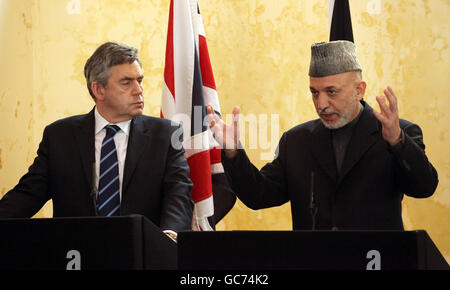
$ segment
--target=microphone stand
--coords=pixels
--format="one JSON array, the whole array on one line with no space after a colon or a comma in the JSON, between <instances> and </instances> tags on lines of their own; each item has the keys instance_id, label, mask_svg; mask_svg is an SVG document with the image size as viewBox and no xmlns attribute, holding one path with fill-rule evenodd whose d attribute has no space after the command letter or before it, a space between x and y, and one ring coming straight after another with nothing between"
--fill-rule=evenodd
<instances>
[{"instance_id":1,"label":"microphone stand","mask_svg":"<svg viewBox=\"0 0 450 290\"><path fill-rule=\"evenodd\" d=\"M97 202L97 189L95 185L96 169L95 162L93 162L92 165L92 186L90 195L91 195L92 202L94 209L94 215L97 216L98 216Z\"/></svg>"},{"instance_id":2,"label":"microphone stand","mask_svg":"<svg viewBox=\"0 0 450 290\"><path fill-rule=\"evenodd\" d=\"M318 207L314 198L314 173L312 170L311 174L310 187L310 207L309 205L310 212L312 219L312 230L315 230L316 224L316 216L318 211Z\"/></svg>"}]
</instances>

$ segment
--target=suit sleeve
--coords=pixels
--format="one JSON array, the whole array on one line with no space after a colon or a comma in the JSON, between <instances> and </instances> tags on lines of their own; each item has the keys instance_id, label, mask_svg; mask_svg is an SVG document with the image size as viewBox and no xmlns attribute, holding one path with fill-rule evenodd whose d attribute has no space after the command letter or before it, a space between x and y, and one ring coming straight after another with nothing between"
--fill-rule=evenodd
<instances>
[{"instance_id":1,"label":"suit sleeve","mask_svg":"<svg viewBox=\"0 0 450 290\"><path fill-rule=\"evenodd\" d=\"M411 197L422 198L431 196L434 192L438 184L438 176L437 172L433 166L429 161L425 153L425 146L423 142L422 130L415 124L409 122L402 125L403 137L401 143L392 148L396 161L396 166L395 170L398 184L400 191Z\"/></svg>"},{"instance_id":2,"label":"suit sleeve","mask_svg":"<svg viewBox=\"0 0 450 290\"><path fill-rule=\"evenodd\" d=\"M250 161L246 153L243 149L238 152L237 156L231 159L227 158L224 153L222 158L225 171L231 186L239 199L248 207L255 210L258 209L278 206L286 203L289 199L286 188L285 175L284 171L286 156L286 132L282 137L278 145L276 157L272 162L268 163L259 171Z\"/></svg>"},{"instance_id":3,"label":"suit sleeve","mask_svg":"<svg viewBox=\"0 0 450 290\"><path fill-rule=\"evenodd\" d=\"M189 167L186 159L184 155L184 150L182 147L178 149L173 147L171 142L167 151L166 166L163 179L163 204L161 216L161 222L160 226L162 230L172 230L176 232L184 230L190 230L191 226L194 204L190 195L193 185L189 177ZM176 130L172 129L169 138L173 135L175 131L182 132L182 128L178 127Z\"/></svg>"},{"instance_id":4,"label":"suit sleeve","mask_svg":"<svg viewBox=\"0 0 450 290\"><path fill-rule=\"evenodd\" d=\"M48 186L48 158L49 154L48 145L48 131L47 127L44 131L43 138L40 144L37 152L37 156L34 160L33 164L29 167L28 172L21 178L16 186L8 192L5 195L0 201L0 218L27 218L31 217L39 211L42 207L50 198Z\"/></svg>"}]
</instances>

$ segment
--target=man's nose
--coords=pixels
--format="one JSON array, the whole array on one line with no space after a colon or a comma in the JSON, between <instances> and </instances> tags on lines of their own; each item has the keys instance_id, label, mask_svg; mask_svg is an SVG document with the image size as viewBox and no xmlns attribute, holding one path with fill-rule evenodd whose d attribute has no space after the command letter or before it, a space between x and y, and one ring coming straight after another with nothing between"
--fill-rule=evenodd
<instances>
[{"instance_id":1,"label":"man's nose","mask_svg":"<svg viewBox=\"0 0 450 290\"><path fill-rule=\"evenodd\" d=\"M321 111L329 107L329 100L328 96L324 93L319 93L316 99L316 106L319 111Z\"/></svg>"},{"instance_id":2,"label":"man's nose","mask_svg":"<svg viewBox=\"0 0 450 290\"><path fill-rule=\"evenodd\" d=\"M134 81L133 84L133 89L132 93L135 94L139 94L139 95L143 93L143 88L142 83L138 82L139 81Z\"/></svg>"}]
</instances>

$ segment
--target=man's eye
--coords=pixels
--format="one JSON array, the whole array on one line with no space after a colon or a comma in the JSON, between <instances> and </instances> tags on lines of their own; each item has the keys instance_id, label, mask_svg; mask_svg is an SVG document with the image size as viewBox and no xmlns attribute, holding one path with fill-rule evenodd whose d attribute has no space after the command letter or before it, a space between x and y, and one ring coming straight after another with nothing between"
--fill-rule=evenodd
<instances>
[{"instance_id":1,"label":"man's eye","mask_svg":"<svg viewBox=\"0 0 450 290\"><path fill-rule=\"evenodd\" d=\"M131 83L128 81L124 82L122 82L121 85L126 86L127 86Z\"/></svg>"},{"instance_id":2,"label":"man's eye","mask_svg":"<svg viewBox=\"0 0 450 290\"><path fill-rule=\"evenodd\" d=\"M329 89L328 94L333 95L335 95L337 92L334 90L330 90Z\"/></svg>"}]
</instances>

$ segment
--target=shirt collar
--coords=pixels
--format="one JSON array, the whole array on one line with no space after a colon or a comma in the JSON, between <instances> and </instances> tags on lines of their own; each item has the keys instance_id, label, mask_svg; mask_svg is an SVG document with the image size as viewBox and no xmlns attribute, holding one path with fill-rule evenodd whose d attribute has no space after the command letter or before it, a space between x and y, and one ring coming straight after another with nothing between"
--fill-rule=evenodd
<instances>
[{"instance_id":1,"label":"shirt collar","mask_svg":"<svg viewBox=\"0 0 450 290\"><path fill-rule=\"evenodd\" d=\"M94 111L95 121L95 135L99 133L105 126L109 124L116 125L128 136L131 122L131 120L125 121L118 123L114 124L110 123L105 119L101 116L97 109L97 107L96 106Z\"/></svg>"}]
</instances>

